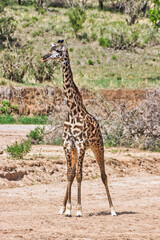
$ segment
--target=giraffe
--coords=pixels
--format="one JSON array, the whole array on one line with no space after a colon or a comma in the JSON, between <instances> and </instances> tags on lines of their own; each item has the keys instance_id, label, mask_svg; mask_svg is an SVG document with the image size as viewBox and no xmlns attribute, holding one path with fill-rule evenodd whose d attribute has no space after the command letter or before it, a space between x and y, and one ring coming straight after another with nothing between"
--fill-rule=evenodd
<instances>
[{"instance_id":1,"label":"giraffe","mask_svg":"<svg viewBox=\"0 0 160 240\"><path fill-rule=\"evenodd\" d=\"M90 148L93 152L100 169L101 177L103 183L105 187L107 195L112 216L116 215L113 205L108 186L107 176L105 172L104 155L104 147L103 140L101 132L100 127L96 119L89 113L87 111L83 103L82 97L73 79L70 63L68 49L66 45L63 40L58 40L57 44L52 44L52 47L48 53L42 57L41 61L45 62L49 60L59 60L61 63L63 75L63 83L64 93L66 101L68 108L68 115L66 121L64 122L63 145L64 150L67 162L67 178L68 182L63 204L60 210L59 215L65 213L66 217L71 217L71 189L75 176L77 181L77 187L78 191L77 196L77 210L76 217L82 217L81 194L82 170L83 165L83 161L85 154L86 149Z\"/></svg>"}]
</instances>

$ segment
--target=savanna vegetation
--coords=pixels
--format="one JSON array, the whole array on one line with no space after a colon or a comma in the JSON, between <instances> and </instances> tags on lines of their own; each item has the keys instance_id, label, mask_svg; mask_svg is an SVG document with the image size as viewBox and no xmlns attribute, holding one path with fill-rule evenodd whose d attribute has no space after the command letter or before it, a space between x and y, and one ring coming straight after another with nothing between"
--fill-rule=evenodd
<instances>
[{"instance_id":1,"label":"savanna vegetation","mask_svg":"<svg viewBox=\"0 0 160 240\"><path fill-rule=\"evenodd\" d=\"M46 83L61 86L62 82L60 66L58 63L50 64L45 64L40 61L42 55L48 51L52 42L56 42L59 39L64 39L69 48L72 68L75 80L78 86L89 88L95 90L102 88L155 88L159 87L159 68L160 52L159 48L160 38L160 4L159 0L152 0L134 1L130 0L112 1L89 1L75 0L77 1L47 0L42 1L36 0L24 0L20 1L0 0L0 9L1 13L0 18L0 85L8 84L19 85L23 84L28 85L41 85Z\"/></svg>"}]
</instances>

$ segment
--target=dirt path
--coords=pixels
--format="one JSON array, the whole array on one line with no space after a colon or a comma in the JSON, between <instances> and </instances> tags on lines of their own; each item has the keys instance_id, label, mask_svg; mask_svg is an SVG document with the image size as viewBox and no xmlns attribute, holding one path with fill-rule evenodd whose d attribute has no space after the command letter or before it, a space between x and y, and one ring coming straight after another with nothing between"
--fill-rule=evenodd
<instances>
[{"instance_id":1,"label":"dirt path","mask_svg":"<svg viewBox=\"0 0 160 240\"><path fill-rule=\"evenodd\" d=\"M31 127L21 126L22 127L15 126L9 127L4 125L0 130L0 136L4 133L9 133L5 137L6 140L0 137L0 144L4 152L0 157L0 240L50 240L54 239L63 240L100 240L156 240L160 240L160 218L159 214L160 210L160 153L145 152L132 149L122 149L114 148L105 150L106 167L109 178L110 189L115 207L118 214L118 217L112 217L109 213L109 209L104 187L101 181L98 167L95 161L93 154L89 150L86 154L84 165L84 174L82 186L82 194L83 218L76 218L76 196L77 190L75 181L73 185L72 204L72 218L57 215L64 196L66 185L66 162L64 156L62 147L52 146L34 146L30 154L24 160L15 160L8 158L5 150L6 144L18 137L22 139Z\"/></svg>"},{"instance_id":2,"label":"dirt path","mask_svg":"<svg viewBox=\"0 0 160 240\"><path fill-rule=\"evenodd\" d=\"M73 216L69 218L57 215L63 196L66 183L55 183L47 185L39 185L12 189L0 190L0 239L4 240L17 239L47 240L56 239L72 239L76 240L85 239L121 240L119 239L127 240L131 239L138 240L160 240L160 220L159 216L160 206L160 193L159 189L160 183L160 177L150 176L137 177L110 178L112 197L118 213L118 217L111 217L108 210L108 206L104 189L101 183L100 179L89 181L84 181L82 186L83 218L75 218L76 208L76 183L73 187L73 208L72 210Z\"/></svg>"}]
</instances>

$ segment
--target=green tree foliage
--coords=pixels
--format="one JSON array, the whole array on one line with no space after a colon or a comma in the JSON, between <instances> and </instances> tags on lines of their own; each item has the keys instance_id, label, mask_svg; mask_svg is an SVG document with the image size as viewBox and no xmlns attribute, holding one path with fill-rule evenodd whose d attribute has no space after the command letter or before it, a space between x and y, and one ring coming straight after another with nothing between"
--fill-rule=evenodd
<instances>
[{"instance_id":1,"label":"green tree foliage","mask_svg":"<svg viewBox=\"0 0 160 240\"><path fill-rule=\"evenodd\" d=\"M81 29L83 28L83 23L85 22L86 18L86 13L84 9L78 8L71 8L68 13L69 18L69 22L74 31L74 32L77 38L77 32Z\"/></svg>"},{"instance_id":2,"label":"green tree foliage","mask_svg":"<svg viewBox=\"0 0 160 240\"><path fill-rule=\"evenodd\" d=\"M159 30L158 29L160 26L160 0L152 0L152 1L154 5L153 4L153 9L150 9L149 14L149 18L153 24L155 29Z\"/></svg>"}]
</instances>

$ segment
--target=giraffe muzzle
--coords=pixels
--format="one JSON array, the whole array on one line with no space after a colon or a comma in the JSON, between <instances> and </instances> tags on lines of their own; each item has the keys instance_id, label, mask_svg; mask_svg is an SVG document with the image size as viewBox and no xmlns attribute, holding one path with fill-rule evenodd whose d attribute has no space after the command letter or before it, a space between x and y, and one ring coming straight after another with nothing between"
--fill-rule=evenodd
<instances>
[{"instance_id":1,"label":"giraffe muzzle","mask_svg":"<svg viewBox=\"0 0 160 240\"><path fill-rule=\"evenodd\" d=\"M47 54L45 55L41 58L42 63L43 62L45 62L50 58L51 54Z\"/></svg>"}]
</instances>

